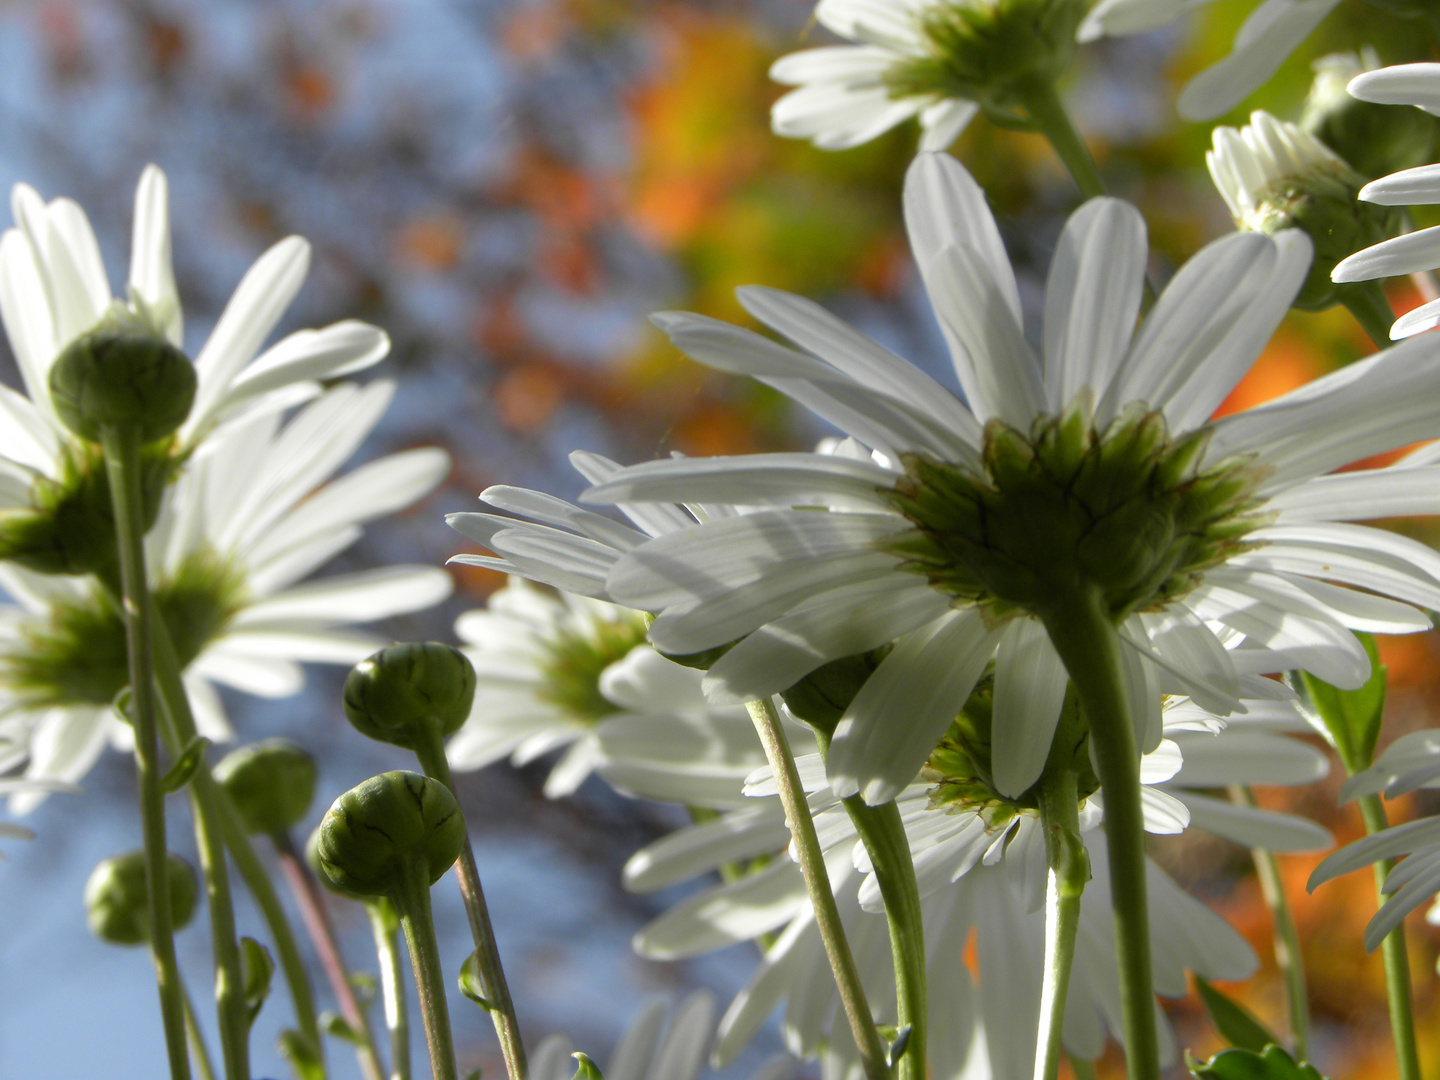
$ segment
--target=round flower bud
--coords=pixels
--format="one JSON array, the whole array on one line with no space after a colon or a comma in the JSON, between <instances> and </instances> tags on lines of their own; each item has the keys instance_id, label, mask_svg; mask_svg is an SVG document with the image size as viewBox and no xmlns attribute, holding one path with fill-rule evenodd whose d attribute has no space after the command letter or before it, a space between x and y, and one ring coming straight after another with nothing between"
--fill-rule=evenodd
<instances>
[{"instance_id":1,"label":"round flower bud","mask_svg":"<svg viewBox=\"0 0 1440 1080\"><path fill-rule=\"evenodd\" d=\"M234 802L249 833L272 835L285 832L303 818L313 798L316 780L316 768L313 758L294 742L280 738L273 738L239 748L226 755L215 767L214 775Z\"/></svg>"},{"instance_id":2,"label":"round flower bud","mask_svg":"<svg viewBox=\"0 0 1440 1080\"><path fill-rule=\"evenodd\" d=\"M458 858L465 840L465 825L455 798L443 784L415 772L393 771L369 779L339 797L326 814L319 829L318 861L326 876L341 889L363 896L390 895L417 860L429 885L437 881Z\"/></svg>"},{"instance_id":3,"label":"round flower bud","mask_svg":"<svg viewBox=\"0 0 1440 1080\"><path fill-rule=\"evenodd\" d=\"M140 443L152 442L172 434L187 418L195 396L197 380L194 367L184 353L125 312L112 312L95 328L72 341L56 359L49 373L50 394L57 416L72 432L91 442L99 442L104 428L130 426L138 428Z\"/></svg>"},{"instance_id":4,"label":"round flower bud","mask_svg":"<svg viewBox=\"0 0 1440 1080\"><path fill-rule=\"evenodd\" d=\"M1378 57L1368 48L1360 53L1331 54L1315 62L1315 76L1303 108L1299 126L1341 157L1363 177L1373 179L1430 162L1430 152L1440 131L1440 119L1418 108L1364 101L1349 93L1348 84L1358 74L1381 67Z\"/></svg>"},{"instance_id":5,"label":"round flower bud","mask_svg":"<svg viewBox=\"0 0 1440 1080\"><path fill-rule=\"evenodd\" d=\"M138 850L107 859L99 863L88 879L83 893L89 928L100 939L118 945L140 945L149 941L150 937L144 852ZM194 914L197 896L196 874L188 862L173 853L168 853L166 863L172 926L177 929L186 925Z\"/></svg>"},{"instance_id":6,"label":"round flower bud","mask_svg":"<svg viewBox=\"0 0 1440 1080\"><path fill-rule=\"evenodd\" d=\"M417 748L417 726L433 725L442 738L455 732L468 718L475 691L476 677L472 664L459 650L440 642L399 643L381 650L354 667L346 679L343 698L346 716L355 728L368 737L413 750Z\"/></svg>"}]
</instances>

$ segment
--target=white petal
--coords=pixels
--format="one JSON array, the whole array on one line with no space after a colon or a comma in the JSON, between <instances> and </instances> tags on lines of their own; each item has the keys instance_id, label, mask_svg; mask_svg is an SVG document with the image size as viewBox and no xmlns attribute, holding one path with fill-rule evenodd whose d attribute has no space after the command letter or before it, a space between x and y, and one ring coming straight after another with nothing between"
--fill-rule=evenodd
<instances>
[{"instance_id":1,"label":"white petal","mask_svg":"<svg viewBox=\"0 0 1440 1080\"><path fill-rule=\"evenodd\" d=\"M1219 735L1176 733L1175 738L1184 754L1184 764L1172 783L1199 788L1221 787L1238 783L1300 785L1323 779L1329 773L1329 759L1323 752L1313 746L1285 736L1262 732L1228 729Z\"/></svg>"},{"instance_id":2,"label":"white petal","mask_svg":"<svg viewBox=\"0 0 1440 1080\"><path fill-rule=\"evenodd\" d=\"M1380 69L1363 72L1353 78L1347 86L1348 93L1361 100L1383 104L1411 104L1440 116L1440 65L1432 62L1391 65Z\"/></svg>"},{"instance_id":3,"label":"white petal","mask_svg":"<svg viewBox=\"0 0 1440 1080\"><path fill-rule=\"evenodd\" d=\"M901 474L872 462L825 454L781 453L720 457L662 459L631 466L612 479L587 490L583 496L587 501L611 504L627 501L717 502L744 505L814 506L817 500L840 500L843 505L872 510L887 508L881 492L892 492Z\"/></svg>"},{"instance_id":4,"label":"white petal","mask_svg":"<svg viewBox=\"0 0 1440 1080\"><path fill-rule=\"evenodd\" d=\"M991 738L995 788L1003 795L1020 795L1038 779L1047 759L1068 683L1068 675L1041 622L1021 617L1010 622L1001 635L997 648L994 705Z\"/></svg>"},{"instance_id":5,"label":"white petal","mask_svg":"<svg viewBox=\"0 0 1440 1080\"><path fill-rule=\"evenodd\" d=\"M679 959L698 955L754 938L785 923L809 905L797 865L787 860L780 860L756 874L727 885L713 887L669 909L636 933L633 944L639 954L651 959Z\"/></svg>"},{"instance_id":6,"label":"white petal","mask_svg":"<svg viewBox=\"0 0 1440 1080\"><path fill-rule=\"evenodd\" d=\"M1397 341L1430 330L1440 324L1440 300L1434 300L1413 309L1396 320L1390 331L1390 338Z\"/></svg>"},{"instance_id":7,"label":"white petal","mask_svg":"<svg viewBox=\"0 0 1440 1080\"><path fill-rule=\"evenodd\" d=\"M1244 846L1278 852L1314 851L1326 849L1335 842L1329 831L1310 820L1299 816L1246 807L1187 791L1171 789L1170 793L1189 808L1191 827L1201 829Z\"/></svg>"},{"instance_id":8,"label":"white petal","mask_svg":"<svg viewBox=\"0 0 1440 1080\"><path fill-rule=\"evenodd\" d=\"M1428 817L1390 827L1354 842L1326 857L1313 871L1307 883L1307 889L1313 892L1316 887L1325 882L1381 860L1417 852L1440 843L1440 818Z\"/></svg>"},{"instance_id":9,"label":"white petal","mask_svg":"<svg viewBox=\"0 0 1440 1080\"><path fill-rule=\"evenodd\" d=\"M1440 201L1440 164L1431 164L1403 170L1366 184L1357 195L1361 200L1383 205L1409 206Z\"/></svg>"},{"instance_id":10,"label":"white petal","mask_svg":"<svg viewBox=\"0 0 1440 1080\"><path fill-rule=\"evenodd\" d=\"M280 624L288 620L316 620L324 622L366 622L430 606L448 597L453 589L453 581L443 570L433 567L396 565L327 578L292 587L284 592L256 602L242 609L231 622L232 627L243 628Z\"/></svg>"},{"instance_id":11,"label":"white petal","mask_svg":"<svg viewBox=\"0 0 1440 1080\"><path fill-rule=\"evenodd\" d=\"M136 193L132 233L131 264L128 285L130 292L141 300L149 315L159 320L159 327L173 346L183 347L183 327L181 307L174 277L171 253L171 238L168 214L168 184L164 173L154 165L148 165L142 173Z\"/></svg>"},{"instance_id":12,"label":"white petal","mask_svg":"<svg viewBox=\"0 0 1440 1080\"><path fill-rule=\"evenodd\" d=\"M303 330L290 334L259 356L234 378L228 389L212 406L217 416L222 416L242 402L293 383L311 380L328 380L372 366L387 355L390 345L389 336L376 327L354 320L346 320L319 330Z\"/></svg>"},{"instance_id":13,"label":"white petal","mask_svg":"<svg viewBox=\"0 0 1440 1080\"><path fill-rule=\"evenodd\" d=\"M622 880L626 888L635 892L650 892L714 870L725 863L775 851L789 842L789 832L776 800L732 812L714 820L676 831L636 852L625 864Z\"/></svg>"}]
</instances>

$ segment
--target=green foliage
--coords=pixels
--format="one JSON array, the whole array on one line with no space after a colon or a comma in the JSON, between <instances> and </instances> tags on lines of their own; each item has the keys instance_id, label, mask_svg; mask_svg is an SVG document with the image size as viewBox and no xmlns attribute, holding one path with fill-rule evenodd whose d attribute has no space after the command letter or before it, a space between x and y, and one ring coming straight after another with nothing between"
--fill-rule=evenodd
<instances>
[{"instance_id":1,"label":"green foliage","mask_svg":"<svg viewBox=\"0 0 1440 1080\"><path fill-rule=\"evenodd\" d=\"M321 1028L330 1035L360 1047L365 1044L365 1037L353 1027L340 1015L332 1011L321 1012L319 1019Z\"/></svg>"},{"instance_id":2,"label":"green foliage","mask_svg":"<svg viewBox=\"0 0 1440 1080\"><path fill-rule=\"evenodd\" d=\"M480 971L478 952L472 952L462 965L458 979L459 987L463 995L489 1013L492 1009L492 1005L483 993L483 984Z\"/></svg>"},{"instance_id":3,"label":"green foliage","mask_svg":"<svg viewBox=\"0 0 1440 1080\"><path fill-rule=\"evenodd\" d=\"M1301 673L1299 682L1306 704L1321 723L1324 732L1351 775L1372 765L1381 725L1386 694L1386 670L1381 663L1373 635L1356 632L1371 661L1371 676L1363 686L1355 690L1341 690L1305 672Z\"/></svg>"},{"instance_id":4,"label":"green foliage","mask_svg":"<svg viewBox=\"0 0 1440 1080\"><path fill-rule=\"evenodd\" d=\"M253 938L243 937L239 940L243 996L247 1007L249 1021L253 1023L270 991L275 965L267 949Z\"/></svg>"},{"instance_id":5,"label":"green foliage","mask_svg":"<svg viewBox=\"0 0 1440 1080\"><path fill-rule=\"evenodd\" d=\"M1231 1049L1223 1051L1203 1063L1187 1056L1187 1065L1192 1076L1199 1080L1326 1080L1312 1065L1298 1063L1280 1046L1271 1044L1260 1053L1244 1049Z\"/></svg>"},{"instance_id":6,"label":"green foliage","mask_svg":"<svg viewBox=\"0 0 1440 1080\"><path fill-rule=\"evenodd\" d=\"M577 1071L572 1080L605 1080L600 1070L588 1056L580 1052L576 1052L571 1055L577 1061Z\"/></svg>"},{"instance_id":7,"label":"green foliage","mask_svg":"<svg viewBox=\"0 0 1440 1080\"><path fill-rule=\"evenodd\" d=\"M1236 1048L1258 1052L1263 1052L1268 1045L1280 1043L1279 1039L1265 1028L1257 1018L1241 1005L1222 993L1197 974L1195 979L1199 995L1220 1035Z\"/></svg>"},{"instance_id":8,"label":"green foliage","mask_svg":"<svg viewBox=\"0 0 1440 1080\"><path fill-rule=\"evenodd\" d=\"M326 1080L326 1072L318 1048L301 1032L291 1029L282 1030L277 1042L278 1049L293 1071L297 1080Z\"/></svg>"},{"instance_id":9,"label":"green foliage","mask_svg":"<svg viewBox=\"0 0 1440 1080\"><path fill-rule=\"evenodd\" d=\"M160 789L163 794L169 794L180 790L190 782L200 766L206 749L210 741L204 736L195 736L160 780Z\"/></svg>"}]
</instances>

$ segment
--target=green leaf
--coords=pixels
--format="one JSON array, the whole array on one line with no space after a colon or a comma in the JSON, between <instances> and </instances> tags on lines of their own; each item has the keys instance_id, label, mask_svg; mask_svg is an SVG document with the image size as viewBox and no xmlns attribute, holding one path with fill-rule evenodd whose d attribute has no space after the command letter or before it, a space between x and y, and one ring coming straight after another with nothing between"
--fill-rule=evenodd
<instances>
[{"instance_id":1,"label":"green leaf","mask_svg":"<svg viewBox=\"0 0 1440 1080\"><path fill-rule=\"evenodd\" d=\"M169 794L180 790L192 779L202 762L204 753L209 744L209 738L197 735L192 739L160 781L161 794Z\"/></svg>"},{"instance_id":2,"label":"green leaf","mask_svg":"<svg viewBox=\"0 0 1440 1080\"><path fill-rule=\"evenodd\" d=\"M1268 1045L1280 1043L1280 1039L1267 1030L1251 1012L1216 989L1203 978L1196 976L1196 983L1199 994L1219 1034L1234 1047L1261 1053Z\"/></svg>"},{"instance_id":3,"label":"green leaf","mask_svg":"<svg viewBox=\"0 0 1440 1080\"><path fill-rule=\"evenodd\" d=\"M482 993L483 985L480 974L478 952L472 954L463 962L459 977L459 988L466 997L488 1012L492 1010L492 1006Z\"/></svg>"},{"instance_id":4,"label":"green leaf","mask_svg":"<svg viewBox=\"0 0 1440 1080\"><path fill-rule=\"evenodd\" d=\"M249 1020L253 1023L269 993L275 965L267 949L253 938L241 937L240 943L243 996L248 1009Z\"/></svg>"},{"instance_id":5,"label":"green leaf","mask_svg":"<svg viewBox=\"0 0 1440 1080\"><path fill-rule=\"evenodd\" d=\"M321 1013L319 1017L320 1027L329 1034L335 1037L357 1045L363 1045L365 1041L363 1035L355 1030L345 1018L333 1011L327 1010Z\"/></svg>"},{"instance_id":6,"label":"green leaf","mask_svg":"<svg viewBox=\"0 0 1440 1080\"><path fill-rule=\"evenodd\" d=\"M1356 633L1370 658L1372 669L1370 679L1359 689L1349 691L1341 690L1307 673L1302 672L1299 686L1307 703L1321 722L1328 737L1349 773L1354 774L1373 764L1386 695L1386 669L1381 664L1373 635Z\"/></svg>"},{"instance_id":7,"label":"green leaf","mask_svg":"<svg viewBox=\"0 0 1440 1080\"><path fill-rule=\"evenodd\" d=\"M580 1052L576 1052L571 1055L577 1062L577 1072L572 1080L604 1080L602 1073L588 1056Z\"/></svg>"},{"instance_id":8,"label":"green leaf","mask_svg":"<svg viewBox=\"0 0 1440 1080\"><path fill-rule=\"evenodd\" d=\"M1280 1046L1272 1044L1261 1053L1240 1049L1231 1049L1220 1052L1208 1062L1202 1063L1187 1055L1187 1065L1195 1080L1326 1080L1315 1068L1307 1064L1299 1064Z\"/></svg>"},{"instance_id":9,"label":"green leaf","mask_svg":"<svg viewBox=\"0 0 1440 1080\"><path fill-rule=\"evenodd\" d=\"M311 1041L298 1031L291 1029L284 1029L277 1038L277 1047L290 1066L297 1080L326 1080L325 1069L318 1050Z\"/></svg>"}]
</instances>

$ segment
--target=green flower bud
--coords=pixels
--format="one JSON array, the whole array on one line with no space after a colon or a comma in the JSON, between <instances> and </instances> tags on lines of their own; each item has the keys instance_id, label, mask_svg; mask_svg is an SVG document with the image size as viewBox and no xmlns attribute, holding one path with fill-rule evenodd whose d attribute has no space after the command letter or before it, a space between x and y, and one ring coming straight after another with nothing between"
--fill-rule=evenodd
<instances>
[{"instance_id":1,"label":"green flower bud","mask_svg":"<svg viewBox=\"0 0 1440 1080\"><path fill-rule=\"evenodd\" d=\"M1207 165L1239 228L1269 235L1288 228L1302 229L1314 244L1314 257L1309 274L1293 305L1303 310L1321 310L1341 301L1342 285L1330 281L1336 263L1356 252L1399 234L1403 223L1399 209L1356 200L1365 179L1305 130L1257 110L1244 130L1218 126L1213 133L1214 149L1207 153Z\"/></svg>"},{"instance_id":2,"label":"green flower bud","mask_svg":"<svg viewBox=\"0 0 1440 1080\"><path fill-rule=\"evenodd\" d=\"M468 718L477 682L473 666L459 650L438 642L421 643L400 643L381 650L354 667L347 677L343 694L345 714L353 726L365 736L413 750L417 748L420 725L432 725L442 738L455 732Z\"/></svg>"},{"instance_id":3,"label":"green flower bud","mask_svg":"<svg viewBox=\"0 0 1440 1080\"><path fill-rule=\"evenodd\" d=\"M281 738L272 738L237 749L228 754L215 766L214 775L234 802L249 833L272 835L284 833L301 820L308 810L314 794L317 770L313 758L294 742Z\"/></svg>"},{"instance_id":4,"label":"green flower bud","mask_svg":"<svg viewBox=\"0 0 1440 1080\"><path fill-rule=\"evenodd\" d=\"M444 785L415 772L393 771L371 778L339 797L326 814L319 829L318 860L326 876L338 886L361 896L388 896L417 864L430 885L439 879L460 855L465 839L465 823L454 797Z\"/></svg>"},{"instance_id":5,"label":"green flower bud","mask_svg":"<svg viewBox=\"0 0 1440 1080\"><path fill-rule=\"evenodd\" d=\"M1431 150L1440 134L1440 119L1414 107L1366 102L1351 95L1346 87L1357 74L1381 67L1378 57L1368 48L1361 53L1332 54L1314 62L1315 76L1304 106L1299 125L1369 180L1430 162Z\"/></svg>"},{"instance_id":6,"label":"green flower bud","mask_svg":"<svg viewBox=\"0 0 1440 1080\"><path fill-rule=\"evenodd\" d=\"M107 859L99 863L88 879L83 893L89 928L100 939L117 945L139 945L150 941L150 935L144 852L138 850ZM187 924L194 914L197 897L197 880L193 868L181 857L168 852L166 865L172 926L177 929Z\"/></svg>"},{"instance_id":7,"label":"green flower bud","mask_svg":"<svg viewBox=\"0 0 1440 1080\"><path fill-rule=\"evenodd\" d=\"M104 428L134 426L143 444L169 436L185 421L193 403L197 382L194 367L182 352L122 308L113 308L97 327L75 339L57 357L49 373L50 395L57 415L70 430L89 442L99 442Z\"/></svg>"}]
</instances>

